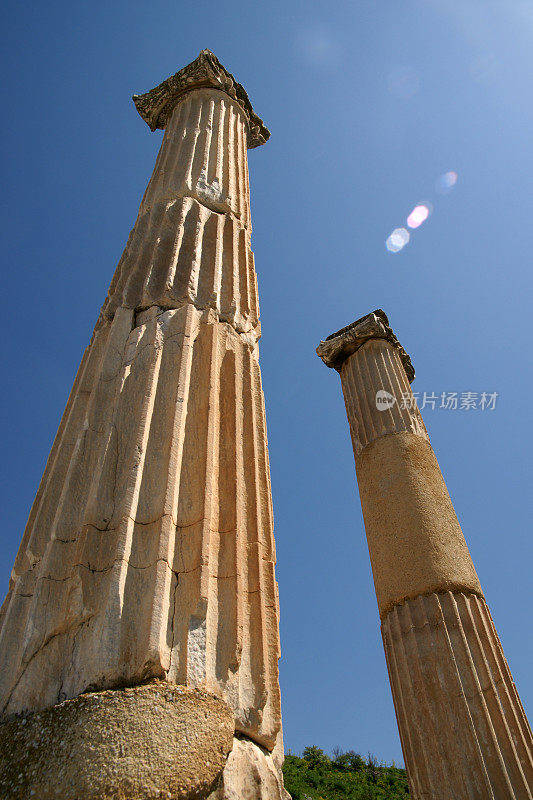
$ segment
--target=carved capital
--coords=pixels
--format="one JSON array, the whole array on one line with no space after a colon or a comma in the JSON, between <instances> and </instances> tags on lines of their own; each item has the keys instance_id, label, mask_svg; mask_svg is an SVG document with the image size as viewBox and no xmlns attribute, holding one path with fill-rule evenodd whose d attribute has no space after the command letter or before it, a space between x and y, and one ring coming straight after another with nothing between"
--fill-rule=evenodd
<instances>
[{"instance_id":1,"label":"carved capital","mask_svg":"<svg viewBox=\"0 0 533 800\"><path fill-rule=\"evenodd\" d=\"M270 133L261 119L255 113L245 90L223 66L210 50L204 49L194 61L147 93L140 95L133 95L133 100L140 115L149 126L152 131L165 128L173 110L184 94L199 88L213 88L224 92L240 105L248 121L248 148L254 148L263 144L268 140Z\"/></svg>"},{"instance_id":2,"label":"carved capital","mask_svg":"<svg viewBox=\"0 0 533 800\"><path fill-rule=\"evenodd\" d=\"M357 320L348 326L329 336L321 342L316 351L319 356L327 366L335 369L340 372L342 365L348 356L354 353L367 341L371 339L385 339L397 348L409 382L414 380L415 372L409 356L399 342L389 325L388 318L383 310L378 309L373 312Z\"/></svg>"}]
</instances>

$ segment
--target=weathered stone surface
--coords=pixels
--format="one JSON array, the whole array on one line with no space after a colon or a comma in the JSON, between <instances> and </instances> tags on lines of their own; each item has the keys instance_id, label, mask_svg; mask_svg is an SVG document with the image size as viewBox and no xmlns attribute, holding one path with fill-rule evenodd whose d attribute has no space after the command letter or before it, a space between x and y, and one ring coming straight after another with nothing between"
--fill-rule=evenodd
<instances>
[{"instance_id":1,"label":"weathered stone surface","mask_svg":"<svg viewBox=\"0 0 533 800\"><path fill-rule=\"evenodd\" d=\"M399 729L413 800L520 800L533 797L533 738L489 614L468 549L421 418L410 391L411 368L382 311L373 313L322 342L317 352L327 364L340 372L354 451L360 493L382 626L382 631ZM382 391L390 402L379 408L375 396Z\"/></svg>"},{"instance_id":2,"label":"weathered stone surface","mask_svg":"<svg viewBox=\"0 0 533 800\"><path fill-rule=\"evenodd\" d=\"M459 523L437 461L428 440L408 432L399 432L377 439L361 452L356 461L357 476L380 615L387 613L395 604L422 594L449 590L470 592L482 596L481 587Z\"/></svg>"},{"instance_id":3,"label":"weathered stone surface","mask_svg":"<svg viewBox=\"0 0 533 800\"><path fill-rule=\"evenodd\" d=\"M395 347L399 354L406 374L410 383L414 380L415 374L410 358L398 340L391 328L386 314L382 309L377 309L329 336L317 347L316 352L326 365L339 371L346 358L358 350L365 342L375 339L383 339L388 341Z\"/></svg>"},{"instance_id":4,"label":"weathered stone surface","mask_svg":"<svg viewBox=\"0 0 533 800\"><path fill-rule=\"evenodd\" d=\"M114 689L157 678L190 687L200 687L222 697L232 712L235 730L272 751L280 741L281 719L278 673L279 615L265 414L257 347L260 332L256 277L250 243L251 229L246 146L259 145L258 123L241 88L210 53L136 103L151 125L167 125L161 150L137 219L81 365L26 528L0 618L0 714L28 713L96 689Z\"/></svg>"},{"instance_id":5,"label":"weathered stone surface","mask_svg":"<svg viewBox=\"0 0 533 800\"><path fill-rule=\"evenodd\" d=\"M247 118L250 130L249 147L253 148L265 143L271 135L263 122L254 112L245 89L223 66L211 51L203 49L197 59L144 95L134 95L133 99L141 117L145 120L152 130L167 127L169 117L175 105L182 99L183 95L201 87L206 86L222 90L238 102Z\"/></svg>"},{"instance_id":6,"label":"weathered stone surface","mask_svg":"<svg viewBox=\"0 0 533 800\"><path fill-rule=\"evenodd\" d=\"M142 310L156 304L165 308L175 308L189 302L200 308L211 307L237 330L259 338L259 313L253 255L250 246L251 229L246 141L246 118L240 106L223 92L206 88L185 95L172 112L152 176L142 201L137 219L115 273L98 325L111 318L120 306Z\"/></svg>"},{"instance_id":7,"label":"weathered stone surface","mask_svg":"<svg viewBox=\"0 0 533 800\"><path fill-rule=\"evenodd\" d=\"M388 341L381 339L370 339L365 342L351 355L347 356L340 367L344 397L348 415L354 452L359 455L364 448L376 439L397 432L408 431L429 441L426 429L413 397L398 348ZM378 392L386 393L385 397L392 404L387 407L378 406L377 398Z\"/></svg>"},{"instance_id":8,"label":"weathered stone surface","mask_svg":"<svg viewBox=\"0 0 533 800\"><path fill-rule=\"evenodd\" d=\"M386 338L371 338L364 341L355 352L346 355L339 368L356 461L357 475L380 615L386 614L396 603L433 591L452 590L482 593L478 578L420 413L414 400L404 368L399 347ZM376 396L381 391L393 398L392 404L384 409L377 405ZM366 329L374 330L376 324L364 317Z\"/></svg>"},{"instance_id":9,"label":"weathered stone surface","mask_svg":"<svg viewBox=\"0 0 533 800\"><path fill-rule=\"evenodd\" d=\"M185 688L161 680L146 685L128 689L86 694L24 717L13 719L0 725L0 796L5 800L99 800L200 800L207 797L219 782L233 743L233 714L222 700L202 690Z\"/></svg>"},{"instance_id":10,"label":"weathered stone surface","mask_svg":"<svg viewBox=\"0 0 533 800\"><path fill-rule=\"evenodd\" d=\"M241 738L235 738L233 748L229 756L219 787L210 795L208 800L290 800L290 796L284 788L280 770L273 757L268 751L249 740Z\"/></svg>"},{"instance_id":11,"label":"weathered stone surface","mask_svg":"<svg viewBox=\"0 0 533 800\"><path fill-rule=\"evenodd\" d=\"M88 402L88 410L63 483L43 498L58 505L48 541L29 543L29 549L40 557L32 598L23 617L15 585L2 634L2 650L12 667L1 671L0 688L6 714L46 706L94 687L111 687L156 676L221 693L234 710L239 730L272 747L280 724L277 660L279 653L277 599L265 425L259 368L252 348L229 325L218 322L214 313L189 306L160 313L122 337L122 361L117 359L116 325L122 326L121 314L111 324L110 342Z\"/></svg>"},{"instance_id":12,"label":"weathered stone surface","mask_svg":"<svg viewBox=\"0 0 533 800\"><path fill-rule=\"evenodd\" d=\"M393 696L413 798L480 800L491 798L498 800L530 798L533 785L533 769L531 732L490 614L483 599L471 594L445 592L423 596L394 607L382 620L382 632Z\"/></svg>"}]
</instances>

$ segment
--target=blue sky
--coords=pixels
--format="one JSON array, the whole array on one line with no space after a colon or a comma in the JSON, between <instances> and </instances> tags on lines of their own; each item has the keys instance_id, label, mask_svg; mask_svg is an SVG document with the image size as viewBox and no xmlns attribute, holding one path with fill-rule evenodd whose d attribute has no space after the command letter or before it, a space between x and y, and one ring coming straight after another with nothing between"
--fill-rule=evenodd
<instances>
[{"instance_id":1,"label":"blue sky","mask_svg":"<svg viewBox=\"0 0 533 800\"><path fill-rule=\"evenodd\" d=\"M423 414L527 712L533 708L531 624L531 409L533 398L530 336L533 155L533 3L517 0L408 0L248 3L96 2L4 3L2 55L4 88L3 161L3 450L1 483L0 586L4 590L38 483L76 371L150 175L161 140L160 132L151 134L134 109L130 94L147 91L209 47L248 90L255 108L273 132L267 145L249 153L255 250L262 312L261 361L267 409L282 616L281 674L286 748L298 753L307 744L374 752L381 759L402 761L379 632L379 622L358 496L350 442L338 375L324 367L314 352L319 340L378 306L384 308L417 370L417 392L498 392L495 410L425 410ZM432 202L434 212L399 253L388 253L384 241L420 201ZM446 196L435 193L435 179L453 169L458 184Z\"/></svg>"}]
</instances>

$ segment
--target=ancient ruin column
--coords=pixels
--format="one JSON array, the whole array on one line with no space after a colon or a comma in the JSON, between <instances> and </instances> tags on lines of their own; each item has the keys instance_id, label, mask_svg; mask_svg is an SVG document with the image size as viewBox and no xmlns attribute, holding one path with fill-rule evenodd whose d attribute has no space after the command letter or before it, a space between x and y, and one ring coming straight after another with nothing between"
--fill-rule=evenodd
<instances>
[{"instance_id":1,"label":"ancient ruin column","mask_svg":"<svg viewBox=\"0 0 533 800\"><path fill-rule=\"evenodd\" d=\"M0 708L4 721L0 796L9 797L67 798L140 797L284 798L281 775L282 751L279 681L278 599L264 403L258 362L259 312L251 238L247 151L264 143L270 134L253 110L244 90L208 50L198 59L145 95L134 97L136 108L152 130L164 128L164 137L151 180L77 376L28 521L0 618ZM34 753L35 731L44 726L48 734ZM23 726L13 715L26 715Z\"/></svg>"},{"instance_id":2,"label":"ancient ruin column","mask_svg":"<svg viewBox=\"0 0 533 800\"><path fill-rule=\"evenodd\" d=\"M415 375L409 358L390 329L386 315L380 309L327 338L316 350L325 363L340 373L354 451L358 483L380 615L382 635L399 730L413 800L523 800L532 796L533 772L531 732L488 609L472 561L425 428L409 386Z\"/></svg>"}]
</instances>

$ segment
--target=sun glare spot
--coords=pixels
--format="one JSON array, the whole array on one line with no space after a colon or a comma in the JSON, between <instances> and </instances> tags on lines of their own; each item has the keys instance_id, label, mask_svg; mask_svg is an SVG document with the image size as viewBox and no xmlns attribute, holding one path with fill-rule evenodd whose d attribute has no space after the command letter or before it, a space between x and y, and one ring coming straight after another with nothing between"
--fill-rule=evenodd
<instances>
[{"instance_id":1,"label":"sun glare spot","mask_svg":"<svg viewBox=\"0 0 533 800\"><path fill-rule=\"evenodd\" d=\"M311 65L321 67L334 67L338 66L341 56L341 47L334 34L329 30L319 26L306 28L297 34L295 43L298 53L305 61Z\"/></svg>"},{"instance_id":2,"label":"sun glare spot","mask_svg":"<svg viewBox=\"0 0 533 800\"><path fill-rule=\"evenodd\" d=\"M437 193L441 194L445 194L449 192L453 189L457 182L458 176L457 172L453 171L450 171L443 174L437 178L435 185L435 189Z\"/></svg>"},{"instance_id":3,"label":"sun glare spot","mask_svg":"<svg viewBox=\"0 0 533 800\"><path fill-rule=\"evenodd\" d=\"M386 240L386 247L389 252L396 253L403 249L403 248L409 241L410 235L406 228L396 228Z\"/></svg>"},{"instance_id":4,"label":"sun glare spot","mask_svg":"<svg viewBox=\"0 0 533 800\"><path fill-rule=\"evenodd\" d=\"M407 218L407 224L409 228L414 229L418 228L428 217L430 213L430 208L425 204L420 204L415 207L411 212Z\"/></svg>"}]
</instances>

